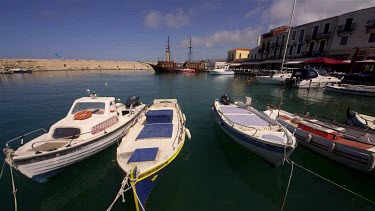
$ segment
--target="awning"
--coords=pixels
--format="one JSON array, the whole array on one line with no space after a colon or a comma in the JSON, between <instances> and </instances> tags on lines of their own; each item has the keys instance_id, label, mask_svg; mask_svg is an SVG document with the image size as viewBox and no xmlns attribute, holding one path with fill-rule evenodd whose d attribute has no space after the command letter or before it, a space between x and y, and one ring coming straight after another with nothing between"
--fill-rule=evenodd
<instances>
[{"instance_id":1,"label":"awning","mask_svg":"<svg viewBox=\"0 0 375 211\"><path fill-rule=\"evenodd\" d=\"M356 63L375 63L375 60L371 59L368 60L356 61Z\"/></svg>"},{"instance_id":2,"label":"awning","mask_svg":"<svg viewBox=\"0 0 375 211\"><path fill-rule=\"evenodd\" d=\"M326 57L321 57L323 58L318 58L306 61L303 63L316 63L331 64L349 64L340 60L331 59Z\"/></svg>"},{"instance_id":3,"label":"awning","mask_svg":"<svg viewBox=\"0 0 375 211\"><path fill-rule=\"evenodd\" d=\"M241 63L233 63L229 64L229 66L241 66L243 64Z\"/></svg>"},{"instance_id":4,"label":"awning","mask_svg":"<svg viewBox=\"0 0 375 211\"><path fill-rule=\"evenodd\" d=\"M278 59L276 60L266 60L261 62L261 64L269 64L280 63L281 64L282 63L282 59Z\"/></svg>"},{"instance_id":5,"label":"awning","mask_svg":"<svg viewBox=\"0 0 375 211\"><path fill-rule=\"evenodd\" d=\"M300 59L296 59L285 63L286 64L299 64L305 62L305 61L313 59L314 58L298 58Z\"/></svg>"}]
</instances>

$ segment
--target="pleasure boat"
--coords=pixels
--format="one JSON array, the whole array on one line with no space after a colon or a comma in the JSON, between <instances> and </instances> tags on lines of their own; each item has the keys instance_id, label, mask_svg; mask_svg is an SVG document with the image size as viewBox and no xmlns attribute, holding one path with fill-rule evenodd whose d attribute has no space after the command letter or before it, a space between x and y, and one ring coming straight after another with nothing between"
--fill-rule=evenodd
<instances>
[{"instance_id":1,"label":"pleasure boat","mask_svg":"<svg viewBox=\"0 0 375 211\"><path fill-rule=\"evenodd\" d=\"M275 121L250 106L251 102L251 98L247 98L246 104L239 102L231 102L227 95L223 95L220 100L214 100L213 107L215 117L220 126L232 139L245 147L257 155L275 166L280 166L296 148L297 144L296 140L290 132Z\"/></svg>"},{"instance_id":2,"label":"pleasure boat","mask_svg":"<svg viewBox=\"0 0 375 211\"><path fill-rule=\"evenodd\" d=\"M213 75L234 75L234 71L233 71L229 69L229 65L226 65L220 68L218 68L211 70L210 69L210 74Z\"/></svg>"},{"instance_id":3,"label":"pleasure boat","mask_svg":"<svg viewBox=\"0 0 375 211\"><path fill-rule=\"evenodd\" d=\"M315 152L351 168L367 173L374 172L375 164L375 134L370 134L363 130L358 130L338 125L333 122L326 122L312 118L298 116L271 106L263 113L277 121L295 135L299 144Z\"/></svg>"},{"instance_id":4,"label":"pleasure boat","mask_svg":"<svg viewBox=\"0 0 375 211\"><path fill-rule=\"evenodd\" d=\"M195 73L195 70L190 68L180 68L182 69L177 69L176 72L179 73L189 74L190 73Z\"/></svg>"},{"instance_id":5,"label":"pleasure boat","mask_svg":"<svg viewBox=\"0 0 375 211\"><path fill-rule=\"evenodd\" d=\"M331 76L320 75L316 68L306 68L304 69L300 69L294 70L290 78L285 79L285 84L290 87L301 88L323 88L327 85L330 85L341 82L341 79Z\"/></svg>"},{"instance_id":6,"label":"pleasure boat","mask_svg":"<svg viewBox=\"0 0 375 211\"><path fill-rule=\"evenodd\" d=\"M347 94L357 95L364 96L375 97L375 86L358 85L346 84L335 84L333 85L328 85L325 87L325 91L329 92L333 92Z\"/></svg>"},{"instance_id":7,"label":"pleasure boat","mask_svg":"<svg viewBox=\"0 0 375 211\"><path fill-rule=\"evenodd\" d=\"M19 171L26 176L38 182L44 183L51 177L59 173L66 167L89 157L103 150L111 145L121 138L127 132L130 127L136 123L139 117L146 110L146 105L139 102L139 98L135 96L128 99L126 105L119 103L115 103L115 98L111 97L98 97L94 93L89 97L85 97L75 100L67 116L53 125L48 132L42 128L15 138L7 142L3 152L6 154L6 162L12 167ZM29 135L41 131L46 133L24 144L24 138ZM20 142L20 147L13 149L18 139Z\"/></svg>"},{"instance_id":8,"label":"pleasure boat","mask_svg":"<svg viewBox=\"0 0 375 211\"><path fill-rule=\"evenodd\" d=\"M286 78L290 78L292 74L290 73L279 73L275 74L266 76L256 76L256 80L261 84L276 85L280 85L284 84L284 82Z\"/></svg>"},{"instance_id":9,"label":"pleasure boat","mask_svg":"<svg viewBox=\"0 0 375 211\"><path fill-rule=\"evenodd\" d=\"M128 134L123 138L121 143L117 150L117 161L120 167L130 179L130 185L132 189L137 211L143 210L146 202L154 186L164 173L182 149L185 139L185 134L191 139L190 131L185 126L186 117L182 112L180 107L176 99L155 99L152 104L140 118L138 122L130 129Z\"/></svg>"}]
</instances>

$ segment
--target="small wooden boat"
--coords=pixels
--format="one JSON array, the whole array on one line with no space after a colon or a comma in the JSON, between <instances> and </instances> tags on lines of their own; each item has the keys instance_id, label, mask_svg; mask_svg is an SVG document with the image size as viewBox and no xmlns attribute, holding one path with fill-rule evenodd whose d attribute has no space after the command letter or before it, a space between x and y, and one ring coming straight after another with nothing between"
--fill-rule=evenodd
<instances>
[{"instance_id":1,"label":"small wooden boat","mask_svg":"<svg viewBox=\"0 0 375 211\"><path fill-rule=\"evenodd\" d=\"M351 111L349 107L347 110L347 123L350 125L355 125L366 129L375 130L375 117L362 114L358 113L359 112Z\"/></svg>"},{"instance_id":2,"label":"small wooden boat","mask_svg":"<svg viewBox=\"0 0 375 211\"><path fill-rule=\"evenodd\" d=\"M366 96L375 97L375 86L357 85L347 84L343 84L337 85L339 84L336 84L332 85L328 85L325 87L325 91L330 92L334 92L338 93L355 95Z\"/></svg>"},{"instance_id":3,"label":"small wooden boat","mask_svg":"<svg viewBox=\"0 0 375 211\"><path fill-rule=\"evenodd\" d=\"M325 122L316 119L298 116L276 108L271 108L263 112L264 113L284 126L290 131L293 132L299 143L307 148L342 164L360 171L367 172L374 172L375 162L375 139L364 132L360 131L356 131L356 134L348 134L345 127L338 126L333 123Z\"/></svg>"},{"instance_id":4,"label":"small wooden boat","mask_svg":"<svg viewBox=\"0 0 375 211\"><path fill-rule=\"evenodd\" d=\"M95 93L89 97L84 97L76 100L73 104L67 116L58 122L51 126L49 132L42 128L15 138L7 142L4 151L7 163L26 176L38 182L45 182L53 176L59 173L66 167L89 157L103 150L113 144L125 134L131 126L136 123L141 113L145 111L146 105L134 100L139 97L128 98L127 107L121 103L115 103L114 97L97 97ZM24 144L24 137L39 131L44 131L44 134ZM11 148L10 144L14 145L16 140L20 140L20 146L16 149Z\"/></svg>"},{"instance_id":5,"label":"small wooden boat","mask_svg":"<svg viewBox=\"0 0 375 211\"><path fill-rule=\"evenodd\" d=\"M147 109L146 113L141 116L137 124L132 127L127 135L123 138L121 143L117 150L117 161L121 169L129 176L137 211L143 209L148 198L155 184L165 172L168 166L172 163L183 147L186 133L189 138L191 133L185 127L185 123L186 119L179 106L176 99L155 99L152 105Z\"/></svg>"},{"instance_id":6,"label":"small wooden boat","mask_svg":"<svg viewBox=\"0 0 375 211\"><path fill-rule=\"evenodd\" d=\"M228 95L223 95L220 100L214 100L213 107L215 117L220 126L231 138L257 155L275 166L281 165L293 151L298 144L292 134L275 121L250 106L251 98L247 98L246 104L239 102L230 103Z\"/></svg>"}]
</instances>

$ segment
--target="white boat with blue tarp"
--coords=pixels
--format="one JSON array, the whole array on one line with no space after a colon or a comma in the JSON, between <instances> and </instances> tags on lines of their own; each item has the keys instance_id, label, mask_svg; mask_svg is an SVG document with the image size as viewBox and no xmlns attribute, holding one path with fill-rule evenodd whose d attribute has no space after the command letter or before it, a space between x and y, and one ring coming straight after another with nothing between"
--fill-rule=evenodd
<instances>
[{"instance_id":1,"label":"white boat with blue tarp","mask_svg":"<svg viewBox=\"0 0 375 211\"><path fill-rule=\"evenodd\" d=\"M186 129L185 124L186 119L179 106L176 99L155 99L145 114L140 118L139 122L132 127L127 135L123 138L121 143L117 150L117 162L121 168L129 178L130 184L132 188L137 210L143 210L146 202L156 182L165 172L168 166L178 155L184 144L186 133L189 138L191 133Z\"/></svg>"},{"instance_id":2,"label":"white boat with blue tarp","mask_svg":"<svg viewBox=\"0 0 375 211\"><path fill-rule=\"evenodd\" d=\"M220 100L215 100L213 106L215 117L221 128L234 140L273 165L278 166L282 164L293 151L297 145L297 143L294 137L290 132L273 120L269 118L252 107L250 105L251 98L247 98L246 104L239 102L230 102L228 95L223 95Z\"/></svg>"},{"instance_id":3,"label":"white boat with blue tarp","mask_svg":"<svg viewBox=\"0 0 375 211\"><path fill-rule=\"evenodd\" d=\"M50 178L64 170L68 166L85 159L103 150L113 144L122 137L129 129L133 125L137 122L139 116L146 110L147 106L139 102L139 98L136 96L129 98L126 104L115 103L115 97L99 97L94 93L89 97L85 97L75 100L67 116L62 119L53 125L48 132L42 128L29 133L24 134L7 142L3 152L6 154L6 162L12 167L19 171L26 176L38 182L45 182ZM37 131L45 133L29 141L25 139L31 135L36 135Z\"/></svg>"}]
</instances>

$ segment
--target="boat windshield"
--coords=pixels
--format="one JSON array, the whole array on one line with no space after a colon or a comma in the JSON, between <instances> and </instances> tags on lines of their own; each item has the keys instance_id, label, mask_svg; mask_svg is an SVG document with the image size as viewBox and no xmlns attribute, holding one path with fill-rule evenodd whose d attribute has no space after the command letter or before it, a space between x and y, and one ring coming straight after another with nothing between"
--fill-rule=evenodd
<instances>
[{"instance_id":1,"label":"boat windshield","mask_svg":"<svg viewBox=\"0 0 375 211\"><path fill-rule=\"evenodd\" d=\"M54 131L53 138L56 139L63 139L61 138L68 139L77 139L80 135L80 129L78 128L56 128Z\"/></svg>"},{"instance_id":2,"label":"boat windshield","mask_svg":"<svg viewBox=\"0 0 375 211\"><path fill-rule=\"evenodd\" d=\"M80 102L82 103L77 103L74 107L72 111L72 114L74 114L80 111L84 110L88 110L92 111L92 115L93 114L101 115L104 114L105 108L105 103L99 102Z\"/></svg>"}]
</instances>

